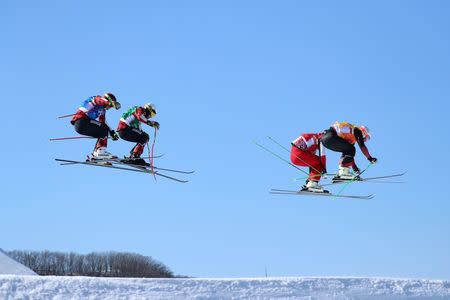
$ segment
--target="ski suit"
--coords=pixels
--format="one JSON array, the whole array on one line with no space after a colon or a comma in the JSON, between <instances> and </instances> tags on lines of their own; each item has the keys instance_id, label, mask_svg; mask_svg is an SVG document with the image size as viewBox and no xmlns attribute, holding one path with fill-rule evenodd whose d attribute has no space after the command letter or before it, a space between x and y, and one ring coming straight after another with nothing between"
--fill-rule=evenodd
<instances>
[{"instance_id":1,"label":"ski suit","mask_svg":"<svg viewBox=\"0 0 450 300\"><path fill-rule=\"evenodd\" d=\"M137 143L131 150L131 155L134 157L140 157L144 149L145 144L149 142L149 135L141 129L141 122L148 125L149 119L145 116L144 107L134 106L124 113L121 118L118 126L117 131L120 137L124 140Z\"/></svg>"},{"instance_id":2,"label":"ski suit","mask_svg":"<svg viewBox=\"0 0 450 300\"><path fill-rule=\"evenodd\" d=\"M325 150L322 146L321 139L321 134L306 133L301 135L295 140L291 143L292 145L290 159L293 164L299 166L304 166L309 167L309 180L319 181L322 173L326 171L326 161Z\"/></svg>"},{"instance_id":3,"label":"ski suit","mask_svg":"<svg viewBox=\"0 0 450 300\"><path fill-rule=\"evenodd\" d=\"M110 106L110 102L106 99L100 96L92 96L85 100L78 109L71 121L71 123L79 134L93 137L98 138L96 145L94 150L103 147L107 147L108 133L109 135L110 129L106 122L106 107Z\"/></svg>"},{"instance_id":4,"label":"ski suit","mask_svg":"<svg viewBox=\"0 0 450 300\"><path fill-rule=\"evenodd\" d=\"M365 144L363 135L361 130L356 126L346 122L335 122L330 128L326 130L321 139L324 146L330 150L342 153L341 158L339 164L342 167L352 167L355 171L359 171L359 169L356 165L354 158L356 151L354 144L357 142L361 151L369 160L372 158Z\"/></svg>"}]
</instances>

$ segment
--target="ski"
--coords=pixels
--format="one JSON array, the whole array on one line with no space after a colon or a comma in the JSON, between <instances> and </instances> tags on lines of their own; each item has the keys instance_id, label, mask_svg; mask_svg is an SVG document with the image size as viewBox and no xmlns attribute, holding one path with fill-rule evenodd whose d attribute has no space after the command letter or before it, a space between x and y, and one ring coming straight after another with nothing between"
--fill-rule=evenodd
<instances>
[{"instance_id":1,"label":"ski","mask_svg":"<svg viewBox=\"0 0 450 300\"><path fill-rule=\"evenodd\" d=\"M158 155L151 156L141 157L136 158L132 157L125 157L121 160L132 160L143 159L160 158L164 156L166 154L162 154Z\"/></svg>"},{"instance_id":2,"label":"ski","mask_svg":"<svg viewBox=\"0 0 450 300\"><path fill-rule=\"evenodd\" d=\"M161 171L172 172L184 174L192 174L196 171L184 171L172 169L162 168L153 166L153 169L159 170Z\"/></svg>"},{"instance_id":3,"label":"ski","mask_svg":"<svg viewBox=\"0 0 450 300\"><path fill-rule=\"evenodd\" d=\"M110 168L124 170L139 172L146 173L144 170L133 169L122 167L115 166L111 165L106 165L98 163L101 161L96 162L82 161L77 161L61 159L55 159L55 161L60 162L61 162L61 165L78 164L90 165L95 166ZM106 162L108 161L104 161L102 162Z\"/></svg>"},{"instance_id":4,"label":"ski","mask_svg":"<svg viewBox=\"0 0 450 300\"><path fill-rule=\"evenodd\" d=\"M373 182L375 182L380 179L386 179L390 178L399 177L404 175L408 172L403 172L401 173L389 175L372 177L362 178L358 180L354 180L350 182L354 182L356 183L360 182L371 182L373 179ZM331 183L321 185L324 186L328 186L338 184L347 183L351 181L349 180L338 180L338 181ZM385 182L380 181L379 183L389 183L389 181Z\"/></svg>"},{"instance_id":5,"label":"ski","mask_svg":"<svg viewBox=\"0 0 450 300\"><path fill-rule=\"evenodd\" d=\"M181 180L158 172L153 171L148 167L134 164L130 164L123 161L125 160L114 160L110 162L123 165L145 172L146 173L154 174L163 177L173 180L183 183L189 182L185 180ZM157 169L156 167L153 167L153 169ZM191 173L187 173L185 174L189 174ZM158 169L160 170L162 170L163 169Z\"/></svg>"},{"instance_id":6,"label":"ski","mask_svg":"<svg viewBox=\"0 0 450 300\"><path fill-rule=\"evenodd\" d=\"M127 163L126 160L122 160L118 161L116 160L114 160L110 162L123 164L125 165L136 168L147 170L148 170L152 167L149 164L144 166L145 165L139 165ZM162 168L154 166L153 165L153 169L161 171L172 172L184 174L191 174L195 172L196 171L185 171L172 169Z\"/></svg>"},{"instance_id":7,"label":"ski","mask_svg":"<svg viewBox=\"0 0 450 300\"><path fill-rule=\"evenodd\" d=\"M344 195L328 193L311 192L307 191L284 190L282 189L271 189L270 193L272 194L289 195L301 195L322 196L327 197L344 198L359 199L364 200L368 200L374 198L374 194L368 195L359 196L355 195Z\"/></svg>"},{"instance_id":8,"label":"ski","mask_svg":"<svg viewBox=\"0 0 450 300\"><path fill-rule=\"evenodd\" d=\"M78 164L94 166L109 168L122 170L152 174L182 183L185 183L189 181L184 180L180 180L180 179L156 172L152 172L151 170L134 168L130 168L111 165L105 165L101 164L98 162L89 162L77 161L61 159L56 159L54 160L63 163Z\"/></svg>"},{"instance_id":9,"label":"ski","mask_svg":"<svg viewBox=\"0 0 450 300\"><path fill-rule=\"evenodd\" d=\"M95 160L88 156L89 160L93 163L106 162L110 162L121 161L126 160L126 159L114 158L107 159L103 159ZM160 158L164 156L164 154L160 154L162 155L158 155L151 157L142 157L143 159L147 159L151 158L155 159L156 158ZM59 165L67 165L74 164L76 163L62 163ZM130 160L134 160L139 158L126 158Z\"/></svg>"}]
</instances>

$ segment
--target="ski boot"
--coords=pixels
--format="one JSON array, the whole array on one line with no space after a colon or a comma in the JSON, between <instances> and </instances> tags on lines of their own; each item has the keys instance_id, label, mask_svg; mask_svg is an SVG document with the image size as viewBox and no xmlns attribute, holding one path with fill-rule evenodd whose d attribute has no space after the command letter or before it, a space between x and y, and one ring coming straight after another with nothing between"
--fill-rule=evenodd
<instances>
[{"instance_id":1,"label":"ski boot","mask_svg":"<svg viewBox=\"0 0 450 300\"><path fill-rule=\"evenodd\" d=\"M131 155L132 156L126 157L122 160L123 163L135 165L139 166L148 167L151 165L148 163L143 159L142 158Z\"/></svg>"},{"instance_id":2,"label":"ski boot","mask_svg":"<svg viewBox=\"0 0 450 300\"><path fill-rule=\"evenodd\" d=\"M93 153L92 152L92 157L89 161L93 162L106 165L113 165L107 160L113 160L119 158L106 150L106 147L100 147L96 149L95 149Z\"/></svg>"},{"instance_id":3,"label":"ski boot","mask_svg":"<svg viewBox=\"0 0 450 300\"><path fill-rule=\"evenodd\" d=\"M318 193L329 193L329 191L324 189L323 187L318 184L318 181L312 180L307 180L306 183L306 185L302 186L301 192L302 191L304 191Z\"/></svg>"},{"instance_id":4,"label":"ski boot","mask_svg":"<svg viewBox=\"0 0 450 300\"><path fill-rule=\"evenodd\" d=\"M360 176L356 173L354 173L350 172L350 168L346 167L339 167L338 173L333 177L332 181L333 183L347 181L357 181L361 180Z\"/></svg>"}]
</instances>

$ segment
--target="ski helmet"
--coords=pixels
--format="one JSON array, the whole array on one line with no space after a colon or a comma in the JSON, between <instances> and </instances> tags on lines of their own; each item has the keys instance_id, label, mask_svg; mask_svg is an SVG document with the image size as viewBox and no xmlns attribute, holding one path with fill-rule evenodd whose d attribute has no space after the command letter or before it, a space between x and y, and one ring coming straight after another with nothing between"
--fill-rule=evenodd
<instances>
[{"instance_id":1,"label":"ski helmet","mask_svg":"<svg viewBox=\"0 0 450 300\"><path fill-rule=\"evenodd\" d=\"M117 101L116 97L111 93L106 93L103 95L103 99L104 98L110 102L111 107L113 107L118 110L119 109L121 108L121 104Z\"/></svg>"},{"instance_id":2,"label":"ski helmet","mask_svg":"<svg viewBox=\"0 0 450 300\"><path fill-rule=\"evenodd\" d=\"M143 106L143 107L146 113L149 117L149 118L153 118L157 113L157 111L155 105L151 103L148 103Z\"/></svg>"},{"instance_id":3,"label":"ski helmet","mask_svg":"<svg viewBox=\"0 0 450 300\"><path fill-rule=\"evenodd\" d=\"M363 135L364 141L366 141L370 139L371 137L370 131L368 127L364 126L359 126L359 128L361 131Z\"/></svg>"}]
</instances>

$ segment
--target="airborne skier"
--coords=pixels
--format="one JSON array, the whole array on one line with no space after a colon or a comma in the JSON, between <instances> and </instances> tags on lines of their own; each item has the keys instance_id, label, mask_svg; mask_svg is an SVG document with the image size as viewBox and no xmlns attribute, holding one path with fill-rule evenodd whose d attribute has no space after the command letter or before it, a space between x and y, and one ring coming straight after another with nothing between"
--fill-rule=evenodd
<instances>
[{"instance_id":1,"label":"airborne skier","mask_svg":"<svg viewBox=\"0 0 450 300\"><path fill-rule=\"evenodd\" d=\"M149 135L141 129L140 123L143 123L155 128L155 130L158 130L160 126L158 122L149 119L154 118L157 112L154 104L148 103L143 106L135 106L131 108L122 115L117 130L120 137L124 140L136 143L136 145L130 150L130 159L126 162L128 163L140 165L146 165L145 159L140 158L146 144L149 140Z\"/></svg>"},{"instance_id":2,"label":"airborne skier","mask_svg":"<svg viewBox=\"0 0 450 300\"><path fill-rule=\"evenodd\" d=\"M82 135L98 138L92 154L94 160L112 159L117 158L107 151L106 152L107 147L108 133L112 138L114 140L118 140L119 138L116 132L109 127L106 123L106 110L107 110L113 107L118 110L121 106L112 93L106 93L102 96L99 95L90 97L83 102L73 117L71 123L74 127L76 132Z\"/></svg>"},{"instance_id":3,"label":"airborne skier","mask_svg":"<svg viewBox=\"0 0 450 300\"><path fill-rule=\"evenodd\" d=\"M339 163L339 169L337 174L333 179L333 181L357 180L360 179L358 175L360 171L355 162L354 157L356 153L355 143L358 143L360 150L371 163L376 163L378 159L371 156L365 144L365 142L369 140L371 136L368 128L364 126L358 126L345 122L335 122L330 128L325 131L321 139L324 146L330 150L342 153ZM352 167L354 173L350 172L350 167Z\"/></svg>"},{"instance_id":4,"label":"airborne skier","mask_svg":"<svg viewBox=\"0 0 450 300\"><path fill-rule=\"evenodd\" d=\"M327 192L319 183L322 173L326 173L326 161L325 150L322 146L321 139L323 133L307 133L301 135L291 143L292 145L290 157L291 161L294 165L309 167L309 177L306 181L306 185L302 187L301 191L320 192Z\"/></svg>"}]
</instances>

